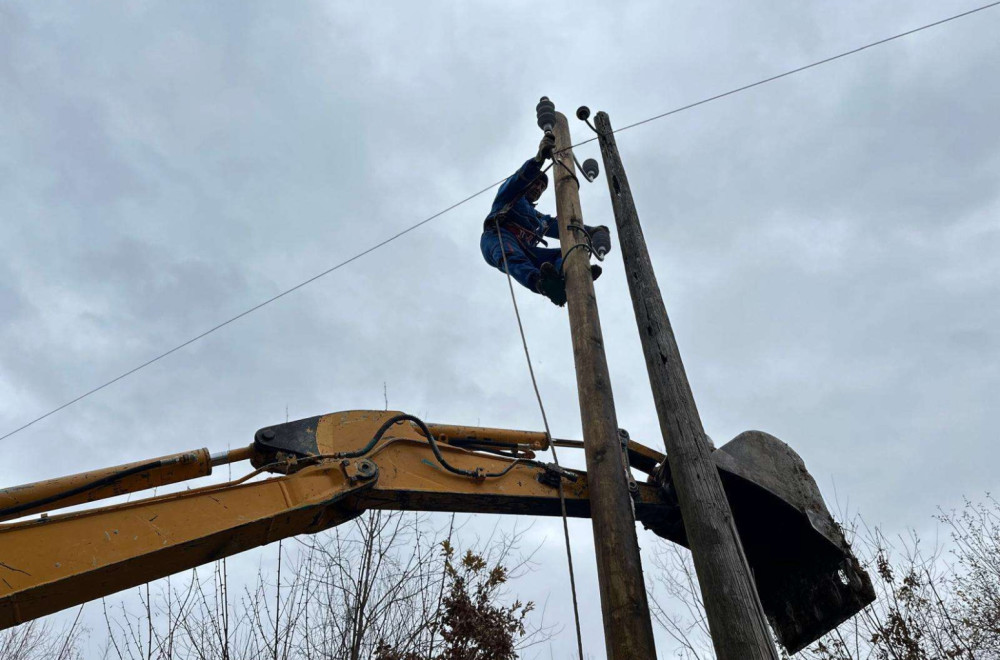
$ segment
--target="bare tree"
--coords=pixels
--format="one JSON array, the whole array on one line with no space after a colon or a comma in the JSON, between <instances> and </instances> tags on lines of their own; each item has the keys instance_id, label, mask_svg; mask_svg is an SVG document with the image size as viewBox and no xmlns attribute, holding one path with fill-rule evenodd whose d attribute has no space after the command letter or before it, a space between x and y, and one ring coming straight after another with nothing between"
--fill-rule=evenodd
<instances>
[{"instance_id":1,"label":"bare tree","mask_svg":"<svg viewBox=\"0 0 1000 660\"><path fill-rule=\"evenodd\" d=\"M55 626L47 620L35 620L11 629L0 631L0 660L77 660L83 657L80 647L82 631L78 625L83 606L77 609L73 623L67 627Z\"/></svg>"},{"instance_id":2,"label":"bare tree","mask_svg":"<svg viewBox=\"0 0 1000 660\"><path fill-rule=\"evenodd\" d=\"M672 543L665 543L656 545L652 559L654 570L649 572L647 589L651 616L655 625L659 626L675 643L675 656L687 660L701 660L714 657L706 617L690 553L687 549Z\"/></svg>"},{"instance_id":3,"label":"bare tree","mask_svg":"<svg viewBox=\"0 0 1000 660\"><path fill-rule=\"evenodd\" d=\"M915 532L889 539L879 528L870 528L859 518L846 530L862 563L874 575L877 598L873 604L796 656L807 660L1000 660L1000 505L989 496L984 504L966 503L961 511L939 514L939 519L949 531L949 548L937 546L928 549ZM660 546L654 556L649 589L651 609L655 623L675 641L674 655L679 658L705 660L714 657L690 553L676 545Z\"/></svg>"},{"instance_id":4,"label":"bare tree","mask_svg":"<svg viewBox=\"0 0 1000 660\"><path fill-rule=\"evenodd\" d=\"M307 658L370 658L381 639L402 649L413 649L426 634L436 603L435 595L440 592L441 570L433 549L440 540L441 530L428 530L426 515L372 511L357 519L352 530L337 529L329 534L309 539L296 571L303 576L304 602L311 623L309 634L302 636L299 645Z\"/></svg>"},{"instance_id":5,"label":"bare tree","mask_svg":"<svg viewBox=\"0 0 1000 660\"><path fill-rule=\"evenodd\" d=\"M983 657L1000 658L1000 503L988 494L986 500L980 503L967 502L961 511L940 514L939 520L949 528L953 545L952 554L959 567L958 576L952 585L952 591L957 602L957 613L960 619L960 627L969 637L968 642L971 648L977 649Z\"/></svg>"},{"instance_id":6,"label":"bare tree","mask_svg":"<svg viewBox=\"0 0 1000 660\"><path fill-rule=\"evenodd\" d=\"M288 557L279 545L279 569L274 576L259 568L255 582L244 587L241 593L230 593L230 577L225 560L191 572L186 579L173 578L159 588L140 587L136 606L102 601L105 623L104 655L113 660L299 660L367 659L388 648L406 658L458 658L443 654L464 644L474 650L483 640L473 639L458 612L480 617L480 631L507 629L515 651L547 639L553 630L535 622L532 606L508 597L508 583L531 568L531 555L520 552L520 530L504 533L499 524L488 537L463 546L457 541L461 531L453 515L442 525L426 514L372 511L357 518L352 524L300 540ZM494 654L467 657L514 657Z\"/></svg>"},{"instance_id":7,"label":"bare tree","mask_svg":"<svg viewBox=\"0 0 1000 660\"><path fill-rule=\"evenodd\" d=\"M445 646L440 621L450 594L447 590L454 581L450 572L454 567L450 554L442 552L442 548L454 549L456 532L454 515L446 529L429 528L426 516L375 511L359 518L353 532L346 535L337 532L311 542L299 568L299 573L305 573L308 593L305 598L311 633L301 639L300 646L305 658L370 658L381 648L391 649L402 657L435 658L437 651ZM495 533L470 550L495 567L508 566L515 575L529 567L531 557L518 554L521 533L501 534ZM533 641L552 632L539 624L527 628L525 637ZM489 592L492 597L501 599L506 577Z\"/></svg>"}]
</instances>

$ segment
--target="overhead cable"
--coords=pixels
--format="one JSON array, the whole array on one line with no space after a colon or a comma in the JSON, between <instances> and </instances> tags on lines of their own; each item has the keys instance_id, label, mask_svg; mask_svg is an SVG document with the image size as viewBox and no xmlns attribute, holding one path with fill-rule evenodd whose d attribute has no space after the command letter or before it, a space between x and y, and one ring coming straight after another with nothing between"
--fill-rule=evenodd
<instances>
[{"instance_id":1,"label":"overhead cable","mask_svg":"<svg viewBox=\"0 0 1000 660\"><path fill-rule=\"evenodd\" d=\"M87 391L59 406L0 436L1 441L64 409L149 366L187 346L274 302L295 291L369 254L500 185L505 177L368 248L248 309L208 329L203 332L102 384ZM685 105L615 129L612 133L617 133L703 105L861 52L896 40L1000 5L999 0L994 2L897 34L785 72ZM573 144L570 149L595 141L595 137Z\"/></svg>"}]
</instances>

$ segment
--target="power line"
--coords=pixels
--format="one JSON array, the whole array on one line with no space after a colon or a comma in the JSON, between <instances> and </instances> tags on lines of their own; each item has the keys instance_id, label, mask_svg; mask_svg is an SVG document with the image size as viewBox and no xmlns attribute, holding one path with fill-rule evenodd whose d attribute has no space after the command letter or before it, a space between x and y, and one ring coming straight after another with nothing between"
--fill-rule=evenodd
<instances>
[{"instance_id":1,"label":"power line","mask_svg":"<svg viewBox=\"0 0 1000 660\"><path fill-rule=\"evenodd\" d=\"M3 440L97 392L143 369L148 366L254 312L263 307L339 269L411 232L453 209L496 187L506 179L502 179L496 182L378 243L268 299L220 323L190 339L98 386L57 407L0 437Z\"/></svg>"},{"instance_id":2,"label":"power line","mask_svg":"<svg viewBox=\"0 0 1000 660\"><path fill-rule=\"evenodd\" d=\"M985 10L1000 5L998 1L915 28L841 53L738 88L641 120L614 130L614 134L702 105L802 72L866 50L959 19ZM596 136L574 145L574 147L597 140Z\"/></svg>"},{"instance_id":3,"label":"power line","mask_svg":"<svg viewBox=\"0 0 1000 660\"><path fill-rule=\"evenodd\" d=\"M0 437L3 440L127 377L248 315L390 243L496 187L504 181L505 177L426 218L406 228L394 235L246 310L141 364L10 431ZM665 112L621 127L612 132L617 133L703 105L858 53L866 50L1000 5L999 0L904 32L903 32L779 74ZM573 148L598 140L594 137L575 144L569 148Z\"/></svg>"}]
</instances>

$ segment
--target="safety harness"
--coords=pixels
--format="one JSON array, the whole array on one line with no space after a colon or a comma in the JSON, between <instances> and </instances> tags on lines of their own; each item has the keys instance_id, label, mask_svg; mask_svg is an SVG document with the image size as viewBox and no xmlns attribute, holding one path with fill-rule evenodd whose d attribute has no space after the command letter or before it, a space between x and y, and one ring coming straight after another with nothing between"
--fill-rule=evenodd
<instances>
[{"instance_id":1,"label":"safety harness","mask_svg":"<svg viewBox=\"0 0 1000 660\"><path fill-rule=\"evenodd\" d=\"M492 232L495 227L506 231L515 238L519 245L526 249L534 247L540 244L549 246L544 236L549 227L548 222L543 225L540 234L517 223L507 217L514 205L521 200L534 180L551 168L552 164L545 168L529 182L522 193L506 203L500 210L487 216L483 225L483 232Z\"/></svg>"}]
</instances>

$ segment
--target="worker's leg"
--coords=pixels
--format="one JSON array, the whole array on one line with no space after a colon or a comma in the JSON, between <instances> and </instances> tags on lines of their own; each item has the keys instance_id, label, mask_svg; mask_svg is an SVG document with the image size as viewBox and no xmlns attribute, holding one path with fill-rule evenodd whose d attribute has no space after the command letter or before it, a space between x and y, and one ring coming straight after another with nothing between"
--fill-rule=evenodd
<instances>
[{"instance_id":1,"label":"worker's leg","mask_svg":"<svg viewBox=\"0 0 1000 660\"><path fill-rule=\"evenodd\" d=\"M539 267L540 273L539 292L558 306L562 306L566 303L565 285L561 270L562 262L561 250L557 248L547 248L533 247L528 250L529 256Z\"/></svg>"},{"instance_id":2,"label":"worker's leg","mask_svg":"<svg viewBox=\"0 0 1000 660\"><path fill-rule=\"evenodd\" d=\"M544 263L552 263L556 270L562 275L562 258L561 249L555 248L542 248L536 247L531 249L531 257L540 266ZM597 264L590 264L592 279L596 281L602 272L601 266Z\"/></svg>"},{"instance_id":3,"label":"worker's leg","mask_svg":"<svg viewBox=\"0 0 1000 660\"><path fill-rule=\"evenodd\" d=\"M552 263L556 270L561 272L562 260L562 256L561 249L557 248L547 248L535 247L530 249L530 256L535 263L540 267L542 263Z\"/></svg>"},{"instance_id":4,"label":"worker's leg","mask_svg":"<svg viewBox=\"0 0 1000 660\"><path fill-rule=\"evenodd\" d=\"M536 285L540 275L538 266L523 249L513 236L503 231L503 248L506 253L506 262L511 276L522 285L532 291L537 293ZM481 240L481 251L487 263L504 272L504 256L501 251L500 241L495 231L488 231L483 233Z\"/></svg>"}]
</instances>

